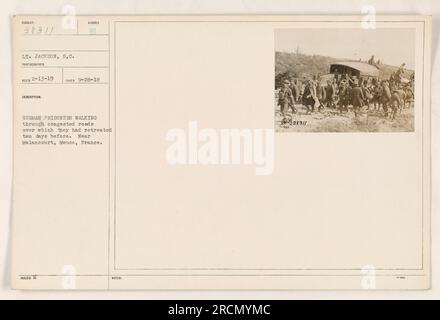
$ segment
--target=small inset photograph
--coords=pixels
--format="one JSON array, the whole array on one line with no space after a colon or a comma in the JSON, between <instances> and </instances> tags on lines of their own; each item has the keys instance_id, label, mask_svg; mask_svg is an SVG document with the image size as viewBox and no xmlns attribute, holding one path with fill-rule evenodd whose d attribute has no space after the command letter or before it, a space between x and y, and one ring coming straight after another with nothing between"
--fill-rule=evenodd
<instances>
[{"instance_id":1,"label":"small inset photograph","mask_svg":"<svg viewBox=\"0 0 440 320\"><path fill-rule=\"evenodd\" d=\"M275 30L275 131L281 132L414 132L415 64L415 29L392 28L394 29L319 29L315 28L305 29L292 28Z\"/></svg>"}]
</instances>

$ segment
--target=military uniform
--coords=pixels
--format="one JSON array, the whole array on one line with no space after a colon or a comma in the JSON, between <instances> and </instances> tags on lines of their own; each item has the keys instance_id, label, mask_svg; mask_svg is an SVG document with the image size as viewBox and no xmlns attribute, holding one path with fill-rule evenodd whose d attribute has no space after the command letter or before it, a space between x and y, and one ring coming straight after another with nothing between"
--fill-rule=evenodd
<instances>
[{"instance_id":1,"label":"military uniform","mask_svg":"<svg viewBox=\"0 0 440 320\"><path fill-rule=\"evenodd\" d=\"M373 108L376 108L376 110L379 110L381 102L382 90L383 90L380 84L376 84L374 87L373 92L373 98L372 100L373 104Z\"/></svg>"},{"instance_id":2,"label":"military uniform","mask_svg":"<svg viewBox=\"0 0 440 320\"><path fill-rule=\"evenodd\" d=\"M351 98L351 89L349 85L347 84L342 84L339 90L340 98L340 104L339 109L342 114L342 112L343 110L348 111L348 106L350 102Z\"/></svg>"},{"instance_id":3,"label":"military uniform","mask_svg":"<svg viewBox=\"0 0 440 320\"><path fill-rule=\"evenodd\" d=\"M316 96L318 100L319 104L319 109L322 106L326 98L326 93L325 88L320 84L322 83L318 83L318 84L316 88Z\"/></svg>"},{"instance_id":4,"label":"military uniform","mask_svg":"<svg viewBox=\"0 0 440 320\"><path fill-rule=\"evenodd\" d=\"M395 89L391 95L390 104L392 111L392 119L394 119L397 112L397 110L401 109L403 105L403 103L405 99L405 92L401 89Z\"/></svg>"},{"instance_id":5,"label":"military uniform","mask_svg":"<svg viewBox=\"0 0 440 320\"><path fill-rule=\"evenodd\" d=\"M314 84L309 83L308 83L305 88L304 91L302 98L302 104L306 107L309 112L311 107L313 111L314 110L315 100L314 95L315 97L316 91L313 85Z\"/></svg>"},{"instance_id":6,"label":"military uniform","mask_svg":"<svg viewBox=\"0 0 440 320\"><path fill-rule=\"evenodd\" d=\"M292 102L292 107L293 105L294 98L291 89L287 86L282 87L279 92L278 103L280 106L280 110L282 115L285 116L289 108L289 106Z\"/></svg>"},{"instance_id":7,"label":"military uniform","mask_svg":"<svg viewBox=\"0 0 440 320\"><path fill-rule=\"evenodd\" d=\"M325 102L327 107L334 107L334 101L335 89L333 85L332 84L328 84L325 89L326 100Z\"/></svg>"},{"instance_id":8,"label":"military uniform","mask_svg":"<svg viewBox=\"0 0 440 320\"><path fill-rule=\"evenodd\" d=\"M382 89L381 101L385 115L388 115L388 106L390 102L391 98L391 92L388 85L386 84L385 84Z\"/></svg>"},{"instance_id":9,"label":"military uniform","mask_svg":"<svg viewBox=\"0 0 440 320\"><path fill-rule=\"evenodd\" d=\"M293 97L293 99L295 102L298 101L299 93L299 86L294 82L292 82L290 89L291 89Z\"/></svg>"},{"instance_id":10,"label":"military uniform","mask_svg":"<svg viewBox=\"0 0 440 320\"><path fill-rule=\"evenodd\" d=\"M364 97L365 99L362 89L357 85L355 85L355 86L351 91L353 109L355 114L356 117L357 115L359 110L363 105Z\"/></svg>"}]
</instances>

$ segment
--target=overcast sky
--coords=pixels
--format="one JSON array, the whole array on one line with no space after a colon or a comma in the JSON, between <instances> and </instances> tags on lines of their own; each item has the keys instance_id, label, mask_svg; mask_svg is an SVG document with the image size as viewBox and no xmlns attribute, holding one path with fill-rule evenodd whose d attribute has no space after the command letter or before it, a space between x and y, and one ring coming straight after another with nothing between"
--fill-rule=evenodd
<instances>
[{"instance_id":1,"label":"overcast sky","mask_svg":"<svg viewBox=\"0 0 440 320\"><path fill-rule=\"evenodd\" d=\"M342 59L367 60L374 54L375 60L380 59L382 63L398 66L405 62L407 68L414 69L415 61L415 29L345 29L341 28L337 29L292 29L277 29L275 32L275 50L285 52L295 52L298 46L301 53L308 54L314 54L333 57Z\"/></svg>"}]
</instances>

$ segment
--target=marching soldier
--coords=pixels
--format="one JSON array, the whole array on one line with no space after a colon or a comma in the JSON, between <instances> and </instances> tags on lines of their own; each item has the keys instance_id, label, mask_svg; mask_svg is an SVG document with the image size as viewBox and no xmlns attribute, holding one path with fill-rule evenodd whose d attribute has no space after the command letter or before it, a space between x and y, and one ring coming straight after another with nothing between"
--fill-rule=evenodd
<instances>
[{"instance_id":1,"label":"marching soldier","mask_svg":"<svg viewBox=\"0 0 440 320\"><path fill-rule=\"evenodd\" d=\"M362 83L361 88L364 97L364 101L367 106L367 110L369 110L370 106L371 101L372 103L373 95L370 89L370 84L369 86L368 81L364 80Z\"/></svg>"},{"instance_id":2,"label":"marching soldier","mask_svg":"<svg viewBox=\"0 0 440 320\"><path fill-rule=\"evenodd\" d=\"M299 98L300 91L299 86L297 80L292 78L291 81L291 85L290 87L293 95L294 101L295 102L297 102Z\"/></svg>"},{"instance_id":3,"label":"marching soldier","mask_svg":"<svg viewBox=\"0 0 440 320\"><path fill-rule=\"evenodd\" d=\"M326 99L326 91L324 87L318 79L317 83L318 81L316 88L316 95L317 101L318 111L323 108L323 105Z\"/></svg>"},{"instance_id":4,"label":"marching soldier","mask_svg":"<svg viewBox=\"0 0 440 320\"><path fill-rule=\"evenodd\" d=\"M393 79L395 83L400 84L404 75L404 68L406 64L404 63L402 63L398 70L392 75L392 79Z\"/></svg>"},{"instance_id":5,"label":"marching soldier","mask_svg":"<svg viewBox=\"0 0 440 320\"><path fill-rule=\"evenodd\" d=\"M390 90L388 81L384 80L386 81L383 81L382 90L381 101L383 108L385 117L386 116L388 116L388 106L390 102L391 98L391 92Z\"/></svg>"},{"instance_id":6,"label":"marching soldier","mask_svg":"<svg viewBox=\"0 0 440 320\"><path fill-rule=\"evenodd\" d=\"M314 109L316 94L316 90L313 83L313 80L309 80L306 85L302 96L302 104L307 107L307 112L313 111Z\"/></svg>"},{"instance_id":7,"label":"marching soldier","mask_svg":"<svg viewBox=\"0 0 440 320\"><path fill-rule=\"evenodd\" d=\"M351 89L347 81L343 80L342 79L341 84L339 90L339 100L340 98L339 104L340 102L339 110L342 115L343 110L344 111L347 112L348 110L348 106L350 102L350 91Z\"/></svg>"},{"instance_id":8,"label":"marching soldier","mask_svg":"<svg viewBox=\"0 0 440 320\"><path fill-rule=\"evenodd\" d=\"M280 110L283 117L284 119L285 117L290 105L292 105L292 109L295 111L294 106L293 108L294 98L292 92L290 88L290 82L286 79L283 84L283 88L280 89L278 99L278 103L280 106Z\"/></svg>"},{"instance_id":9,"label":"marching soldier","mask_svg":"<svg viewBox=\"0 0 440 320\"><path fill-rule=\"evenodd\" d=\"M363 102L365 98L362 90L359 86L358 80L355 80L353 89L351 91L352 101L353 109L355 116L356 117L357 117L359 110L363 105Z\"/></svg>"},{"instance_id":10,"label":"marching soldier","mask_svg":"<svg viewBox=\"0 0 440 320\"><path fill-rule=\"evenodd\" d=\"M334 86L330 80L328 80L327 83L327 85L325 89L326 100L325 103L326 107L334 108L335 106L334 101L334 97L336 93L335 91L335 87Z\"/></svg>"},{"instance_id":11,"label":"marching soldier","mask_svg":"<svg viewBox=\"0 0 440 320\"><path fill-rule=\"evenodd\" d=\"M406 85L405 89L404 87L405 95L405 108L407 104L408 106L409 109L413 104L414 102L414 93L410 85Z\"/></svg>"},{"instance_id":12,"label":"marching soldier","mask_svg":"<svg viewBox=\"0 0 440 320\"><path fill-rule=\"evenodd\" d=\"M404 99L405 94L403 90L396 86L393 90L391 96L390 100L391 114L391 119L394 120L398 110L401 110Z\"/></svg>"},{"instance_id":13,"label":"marching soldier","mask_svg":"<svg viewBox=\"0 0 440 320\"><path fill-rule=\"evenodd\" d=\"M373 109L374 111L378 111L380 110L382 91L382 87L380 83L378 82L376 82L373 86L373 100L372 98L373 105Z\"/></svg>"}]
</instances>

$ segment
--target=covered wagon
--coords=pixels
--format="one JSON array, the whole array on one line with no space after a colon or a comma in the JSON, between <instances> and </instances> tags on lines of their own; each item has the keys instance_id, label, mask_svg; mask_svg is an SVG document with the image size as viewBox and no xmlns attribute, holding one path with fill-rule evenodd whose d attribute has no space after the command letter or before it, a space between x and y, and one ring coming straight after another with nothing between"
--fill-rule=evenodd
<instances>
[{"instance_id":1,"label":"covered wagon","mask_svg":"<svg viewBox=\"0 0 440 320\"><path fill-rule=\"evenodd\" d=\"M347 74L351 77L355 77L358 79L365 79L372 78L377 79L379 78L380 70L374 65L369 64L364 62L356 61L347 61L343 62L337 62L330 65L330 74L344 76Z\"/></svg>"}]
</instances>

